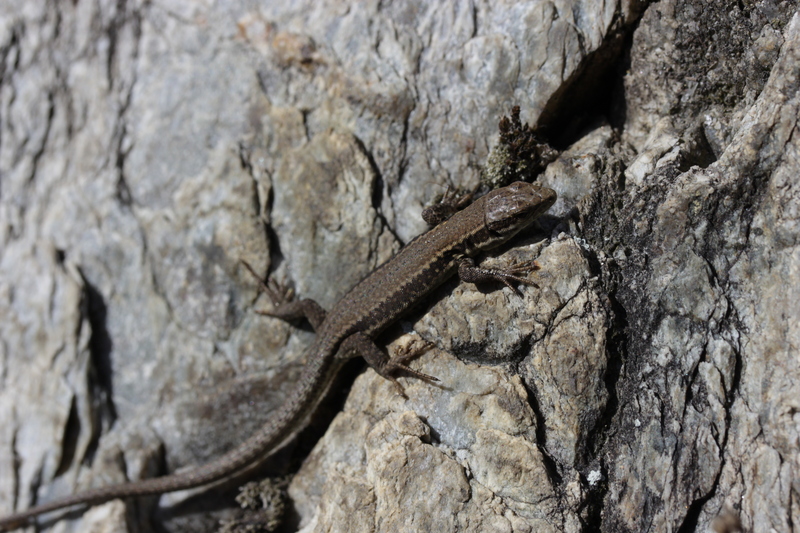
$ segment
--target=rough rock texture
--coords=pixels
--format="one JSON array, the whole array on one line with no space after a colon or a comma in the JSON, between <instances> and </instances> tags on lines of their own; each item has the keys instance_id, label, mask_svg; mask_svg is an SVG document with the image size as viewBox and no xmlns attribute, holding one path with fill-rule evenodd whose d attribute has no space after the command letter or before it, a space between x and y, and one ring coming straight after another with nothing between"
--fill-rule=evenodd
<instances>
[{"instance_id":1,"label":"rough rock texture","mask_svg":"<svg viewBox=\"0 0 800 533\"><path fill-rule=\"evenodd\" d=\"M328 308L346 289L424 228L418 213L448 186L467 189L477 184L498 137L498 120L514 106L562 151L539 179L558 190L561 199L539 224L485 261L496 266L536 259L540 267L521 298L506 289L449 283L383 339L391 352L421 337L435 345L412 365L441 379L439 386L402 376L406 397L371 371L350 365L313 424L253 472L209 489L126 503L117 501L48 524L58 531L213 531L282 520L257 510L251 484L245 511L234 502L237 487L254 478L290 475L284 502L274 482L261 498L268 509L285 509L282 530L325 531L793 531L800 525L800 349L800 14L793 2L623 1L441 2L242 2L0 1L0 514L91 486L153 476L206 461L244 440L282 400L300 370L312 332L252 312L269 305L238 261L243 258Z\"/></svg>"}]
</instances>

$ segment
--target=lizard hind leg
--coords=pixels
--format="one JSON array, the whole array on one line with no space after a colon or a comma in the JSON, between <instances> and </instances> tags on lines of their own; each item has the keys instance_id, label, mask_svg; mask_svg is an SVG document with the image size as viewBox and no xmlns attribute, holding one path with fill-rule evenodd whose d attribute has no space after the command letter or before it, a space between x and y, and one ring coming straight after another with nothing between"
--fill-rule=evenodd
<instances>
[{"instance_id":1,"label":"lizard hind leg","mask_svg":"<svg viewBox=\"0 0 800 533\"><path fill-rule=\"evenodd\" d=\"M269 278L266 282L258 275L250 264L243 260L243 264L257 281L261 290L267 294L273 305L272 311L255 310L255 313L280 319L288 322L304 318L308 320L314 330L318 331L325 319L327 312L316 301L309 299L293 300L293 290L285 285L280 284L273 278Z\"/></svg>"},{"instance_id":2,"label":"lizard hind leg","mask_svg":"<svg viewBox=\"0 0 800 533\"><path fill-rule=\"evenodd\" d=\"M357 332L346 338L341 344L340 351L345 352L353 352L361 355L370 366L382 377L394 383L404 397L404 389L395 376L396 371L400 370L425 381L440 382L437 378L413 369L407 366L407 362L429 349L433 344L426 342L421 346L402 348L395 356L390 357L382 350L365 333Z\"/></svg>"}]
</instances>

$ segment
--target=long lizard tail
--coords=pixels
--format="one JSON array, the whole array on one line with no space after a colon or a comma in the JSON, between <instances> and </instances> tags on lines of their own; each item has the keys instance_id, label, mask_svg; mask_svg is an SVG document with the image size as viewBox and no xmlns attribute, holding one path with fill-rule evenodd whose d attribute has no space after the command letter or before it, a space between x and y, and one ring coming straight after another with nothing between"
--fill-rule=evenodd
<instances>
[{"instance_id":1,"label":"long lizard tail","mask_svg":"<svg viewBox=\"0 0 800 533\"><path fill-rule=\"evenodd\" d=\"M318 401L322 396L335 372L334 357L323 350L321 355L312 351L312 357L300 377L297 385L286 400L262 428L241 445L211 462L182 473L105 487L91 489L0 518L0 531L8 531L25 526L33 517L59 509L80 505L93 506L115 499L159 494L197 487L229 476L247 466L251 465L293 434L308 414L315 408Z\"/></svg>"}]
</instances>

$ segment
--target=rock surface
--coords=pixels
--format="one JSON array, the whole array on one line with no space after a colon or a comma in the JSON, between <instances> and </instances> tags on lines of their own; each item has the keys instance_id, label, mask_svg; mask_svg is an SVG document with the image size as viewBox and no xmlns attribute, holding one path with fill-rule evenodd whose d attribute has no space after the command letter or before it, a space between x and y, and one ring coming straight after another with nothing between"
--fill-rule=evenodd
<instances>
[{"instance_id":1,"label":"rock surface","mask_svg":"<svg viewBox=\"0 0 800 533\"><path fill-rule=\"evenodd\" d=\"M289 475L283 502L271 484L264 506L284 509L282 531L790 531L800 523L800 310L800 14L792 2L637 1L425 2L186 2L173 0L49 2L3 2L0 29L0 514L92 486L157 475L203 462L240 443L270 416L299 374L312 333L253 312L270 305L239 262L244 259L326 306L425 227L418 213L447 188L475 187L498 140L498 122L514 105L562 152L538 179L559 191L560 200L542 222L485 261L498 266L536 259L540 267L520 298L509 290L449 282L382 340L391 352L422 338L435 346L412 365L442 380L439 386L402 376L406 397L372 371L350 366L311 425L254 472L208 489L125 503L117 501L47 524L55 531L210 531L281 520L235 505L236 488L248 480Z\"/></svg>"}]
</instances>

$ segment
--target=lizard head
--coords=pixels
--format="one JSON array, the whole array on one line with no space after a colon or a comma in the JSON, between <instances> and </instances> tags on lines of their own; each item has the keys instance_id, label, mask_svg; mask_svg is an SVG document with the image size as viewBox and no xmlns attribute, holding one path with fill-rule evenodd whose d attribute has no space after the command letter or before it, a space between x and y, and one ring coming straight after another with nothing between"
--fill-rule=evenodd
<instances>
[{"instance_id":1,"label":"lizard head","mask_svg":"<svg viewBox=\"0 0 800 533\"><path fill-rule=\"evenodd\" d=\"M557 194L553 189L524 182L515 182L508 186L492 191L485 196L484 212L485 226L492 238L486 242L482 248L488 248L501 244L529 225L537 218L548 210L556 202Z\"/></svg>"}]
</instances>

